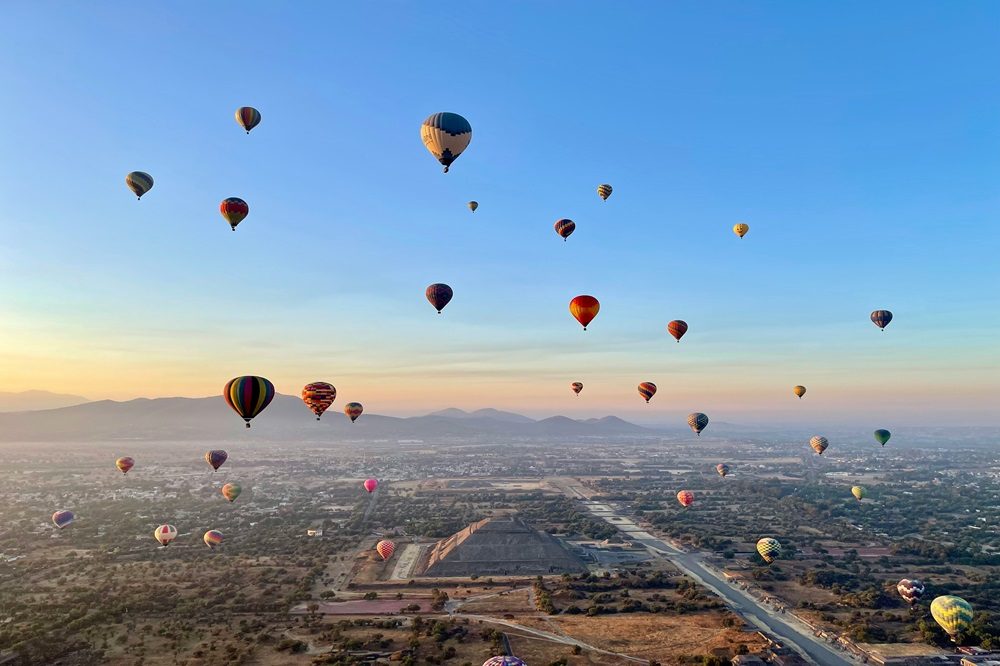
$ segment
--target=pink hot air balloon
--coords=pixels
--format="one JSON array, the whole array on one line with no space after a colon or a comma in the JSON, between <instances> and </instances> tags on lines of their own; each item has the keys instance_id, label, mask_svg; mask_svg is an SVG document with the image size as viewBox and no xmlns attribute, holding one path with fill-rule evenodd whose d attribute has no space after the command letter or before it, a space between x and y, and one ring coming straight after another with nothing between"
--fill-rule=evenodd
<instances>
[{"instance_id":1,"label":"pink hot air balloon","mask_svg":"<svg viewBox=\"0 0 1000 666\"><path fill-rule=\"evenodd\" d=\"M378 481L374 478L370 478L365 480L363 484L364 489L369 493L373 493L377 489L378 485Z\"/></svg>"}]
</instances>

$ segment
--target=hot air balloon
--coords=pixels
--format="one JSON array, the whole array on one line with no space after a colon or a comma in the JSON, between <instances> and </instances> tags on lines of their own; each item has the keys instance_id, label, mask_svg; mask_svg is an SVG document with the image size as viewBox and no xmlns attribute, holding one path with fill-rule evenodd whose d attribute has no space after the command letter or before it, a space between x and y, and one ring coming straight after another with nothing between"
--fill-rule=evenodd
<instances>
[{"instance_id":1,"label":"hot air balloon","mask_svg":"<svg viewBox=\"0 0 1000 666\"><path fill-rule=\"evenodd\" d=\"M643 382L638 385L638 392L647 404L655 394L657 390L657 388L655 384L651 382Z\"/></svg>"},{"instance_id":2,"label":"hot air balloon","mask_svg":"<svg viewBox=\"0 0 1000 666\"><path fill-rule=\"evenodd\" d=\"M917 579L901 579L897 585L897 590L901 597L908 603L912 605L918 602L922 597L925 591L924 583Z\"/></svg>"},{"instance_id":3,"label":"hot air balloon","mask_svg":"<svg viewBox=\"0 0 1000 666\"><path fill-rule=\"evenodd\" d=\"M724 463L721 463L716 466L716 470L718 474L722 477L726 477L730 471L730 466Z\"/></svg>"},{"instance_id":4,"label":"hot air balloon","mask_svg":"<svg viewBox=\"0 0 1000 666\"><path fill-rule=\"evenodd\" d=\"M687 419L687 423L692 430L698 435L706 428L709 422L709 418L704 413L693 413L688 415Z\"/></svg>"},{"instance_id":5,"label":"hot air balloon","mask_svg":"<svg viewBox=\"0 0 1000 666\"><path fill-rule=\"evenodd\" d=\"M852 495L860 502L866 495L866 491L863 487L859 486L852 486L851 491Z\"/></svg>"},{"instance_id":6,"label":"hot air balloon","mask_svg":"<svg viewBox=\"0 0 1000 666\"><path fill-rule=\"evenodd\" d=\"M127 457L121 457L116 460L116 466L123 474L127 474L128 471L134 466L135 462L133 458L125 456Z\"/></svg>"},{"instance_id":7,"label":"hot air balloon","mask_svg":"<svg viewBox=\"0 0 1000 666\"><path fill-rule=\"evenodd\" d=\"M799 385L793 386L793 392L800 400L806 392L806 387Z\"/></svg>"},{"instance_id":8,"label":"hot air balloon","mask_svg":"<svg viewBox=\"0 0 1000 666\"><path fill-rule=\"evenodd\" d=\"M154 532L154 538L164 547L168 546L170 542L176 538L177 534L177 529L172 525L164 524L157 527Z\"/></svg>"},{"instance_id":9,"label":"hot air balloon","mask_svg":"<svg viewBox=\"0 0 1000 666\"><path fill-rule=\"evenodd\" d=\"M377 543L376 548L377 553L381 556L384 561L391 558L395 550L395 545L392 541L386 540L382 540Z\"/></svg>"},{"instance_id":10,"label":"hot air balloon","mask_svg":"<svg viewBox=\"0 0 1000 666\"><path fill-rule=\"evenodd\" d=\"M601 198L605 201L609 198L612 193L613 189L610 184L600 184L597 189L597 192Z\"/></svg>"},{"instance_id":11,"label":"hot air balloon","mask_svg":"<svg viewBox=\"0 0 1000 666\"><path fill-rule=\"evenodd\" d=\"M305 404L316 416L316 420L319 421L322 415L331 405L334 401L337 395L336 388L331 384L324 382L313 382L305 386L302 390L301 397Z\"/></svg>"},{"instance_id":12,"label":"hot air balloon","mask_svg":"<svg viewBox=\"0 0 1000 666\"><path fill-rule=\"evenodd\" d=\"M353 424L363 412L363 407L361 403L356 402L352 402L345 405L344 412L350 419Z\"/></svg>"},{"instance_id":13,"label":"hot air balloon","mask_svg":"<svg viewBox=\"0 0 1000 666\"><path fill-rule=\"evenodd\" d=\"M876 310L871 313L870 318L874 324L884 331L885 327L887 327L893 318L892 312L887 310Z\"/></svg>"},{"instance_id":14,"label":"hot air balloon","mask_svg":"<svg viewBox=\"0 0 1000 666\"><path fill-rule=\"evenodd\" d=\"M235 231L238 224L246 218L249 212L248 204L240 198L236 197L230 197L223 200L220 204L220 212L222 215L231 226L232 231Z\"/></svg>"},{"instance_id":15,"label":"hot air balloon","mask_svg":"<svg viewBox=\"0 0 1000 666\"><path fill-rule=\"evenodd\" d=\"M479 206L478 202L473 200L474 201L469 201L467 204L468 208L474 213L477 209Z\"/></svg>"},{"instance_id":16,"label":"hot air balloon","mask_svg":"<svg viewBox=\"0 0 1000 666\"><path fill-rule=\"evenodd\" d=\"M522 660L514 656L506 655L501 655L492 657L484 662L482 666L527 666L527 664Z\"/></svg>"},{"instance_id":17,"label":"hot air balloon","mask_svg":"<svg viewBox=\"0 0 1000 666\"><path fill-rule=\"evenodd\" d=\"M734 225L733 232L741 238L742 238L748 233L749 229L749 225L743 223L739 223Z\"/></svg>"},{"instance_id":18,"label":"hot air balloon","mask_svg":"<svg viewBox=\"0 0 1000 666\"><path fill-rule=\"evenodd\" d=\"M223 535L220 531L212 529L205 532L203 539L205 543L209 548L214 550L216 546L220 546L223 540Z\"/></svg>"},{"instance_id":19,"label":"hot air balloon","mask_svg":"<svg viewBox=\"0 0 1000 666\"><path fill-rule=\"evenodd\" d=\"M213 468L216 471L225 463L228 458L227 452L223 450L210 450L204 455L205 459Z\"/></svg>"},{"instance_id":20,"label":"hot air balloon","mask_svg":"<svg viewBox=\"0 0 1000 666\"><path fill-rule=\"evenodd\" d=\"M694 501L694 493L689 490L682 490L677 493L677 498L680 504L685 507L688 507L692 505Z\"/></svg>"},{"instance_id":21,"label":"hot air balloon","mask_svg":"<svg viewBox=\"0 0 1000 666\"><path fill-rule=\"evenodd\" d=\"M968 630L971 626L973 618L973 610L971 605L962 598L950 595L936 597L932 602L930 608L932 617L949 635L953 642L957 642L960 634Z\"/></svg>"},{"instance_id":22,"label":"hot air balloon","mask_svg":"<svg viewBox=\"0 0 1000 666\"><path fill-rule=\"evenodd\" d=\"M58 529L62 529L72 523L75 519L74 513L68 510L60 510L53 513L51 519L54 524Z\"/></svg>"},{"instance_id":23,"label":"hot air balloon","mask_svg":"<svg viewBox=\"0 0 1000 666\"><path fill-rule=\"evenodd\" d=\"M257 109L248 106L244 106L236 110L235 115L236 122L249 134L251 130L259 124L261 120L261 115Z\"/></svg>"},{"instance_id":24,"label":"hot air balloon","mask_svg":"<svg viewBox=\"0 0 1000 666\"><path fill-rule=\"evenodd\" d=\"M451 164L458 158L471 142L472 130L470 123L463 116L449 112L442 112L430 115L423 123L421 127L421 138L426 148L444 167L444 172L447 173Z\"/></svg>"},{"instance_id":25,"label":"hot air balloon","mask_svg":"<svg viewBox=\"0 0 1000 666\"><path fill-rule=\"evenodd\" d=\"M250 421L267 407L276 393L273 384L265 378L254 376L242 376L230 380L224 387L223 395L227 403L246 423L246 427L250 428Z\"/></svg>"},{"instance_id":26,"label":"hot air balloon","mask_svg":"<svg viewBox=\"0 0 1000 666\"><path fill-rule=\"evenodd\" d=\"M241 485L230 482L223 485L220 491L223 496L231 503L237 499L242 491Z\"/></svg>"},{"instance_id":27,"label":"hot air balloon","mask_svg":"<svg viewBox=\"0 0 1000 666\"><path fill-rule=\"evenodd\" d=\"M554 223L554 228L557 234L565 240L575 231L576 225L572 220L566 219L560 219Z\"/></svg>"},{"instance_id":28,"label":"hot air balloon","mask_svg":"<svg viewBox=\"0 0 1000 666\"><path fill-rule=\"evenodd\" d=\"M667 327L667 331L675 338L678 343L688 330L688 324L682 320L673 320L668 323Z\"/></svg>"},{"instance_id":29,"label":"hot air balloon","mask_svg":"<svg viewBox=\"0 0 1000 666\"><path fill-rule=\"evenodd\" d=\"M810 445L816 453L821 455L828 447L829 443L826 437L816 435L810 439Z\"/></svg>"},{"instance_id":30,"label":"hot air balloon","mask_svg":"<svg viewBox=\"0 0 1000 666\"><path fill-rule=\"evenodd\" d=\"M877 442L881 444L882 448L888 442L891 436L890 431L883 429L879 429L874 431L874 437Z\"/></svg>"},{"instance_id":31,"label":"hot air balloon","mask_svg":"<svg viewBox=\"0 0 1000 666\"><path fill-rule=\"evenodd\" d=\"M572 299L569 305L569 309L571 313L583 327L587 331L587 326L597 315L600 309L600 304L598 300L592 296L586 295L581 295Z\"/></svg>"},{"instance_id":32,"label":"hot air balloon","mask_svg":"<svg viewBox=\"0 0 1000 666\"><path fill-rule=\"evenodd\" d=\"M441 283L436 283L428 286L425 292L426 297L439 314L453 298L454 293L452 289L449 285Z\"/></svg>"},{"instance_id":33,"label":"hot air balloon","mask_svg":"<svg viewBox=\"0 0 1000 666\"><path fill-rule=\"evenodd\" d=\"M363 486L365 490L369 493L373 493L377 489L378 485L378 481L373 478L369 478L364 481Z\"/></svg>"},{"instance_id":34,"label":"hot air balloon","mask_svg":"<svg viewBox=\"0 0 1000 666\"><path fill-rule=\"evenodd\" d=\"M769 564L779 557L781 553L781 544L774 538L767 537L760 539L757 543L757 551L764 560Z\"/></svg>"},{"instance_id":35,"label":"hot air balloon","mask_svg":"<svg viewBox=\"0 0 1000 666\"><path fill-rule=\"evenodd\" d=\"M571 390L577 395L581 393L584 387L583 382L572 382L571 386Z\"/></svg>"},{"instance_id":36,"label":"hot air balloon","mask_svg":"<svg viewBox=\"0 0 1000 666\"><path fill-rule=\"evenodd\" d=\"M153 187L153 178L147 173L139 171L135 171L128 173L125 180L128 187L139 199Z\"/></svg>"}]
</instances>

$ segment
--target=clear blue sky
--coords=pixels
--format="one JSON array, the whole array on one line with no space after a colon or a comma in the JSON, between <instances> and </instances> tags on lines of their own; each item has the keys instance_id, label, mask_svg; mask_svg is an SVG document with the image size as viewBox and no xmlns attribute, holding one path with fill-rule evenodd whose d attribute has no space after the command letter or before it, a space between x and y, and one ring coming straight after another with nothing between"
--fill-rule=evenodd
<instances>
[{"instance_id":1,"label":"clear blue sky","mask_svg":"<svg viewBox=\"0 0 1000 666\"><path fill-rule=\"evenodd\" d=\"M776 2L160 3L8 3L0 27L0 360L0 390L48 389L104 397L213 394L234 374L263 374L287 394L322 378L375 412L404 413L448 406L512 408L535 414L617 414L647 421L675 419L697 408L723 420L835 420L887 426L904 421L997 423L1000 213L1000 7L993 2ZM446 176L420 143L418 126L429 113L448 110L463 114L475 128L472 144ZM568 300L583 292L599 297L603 311L586 333L567 314ZM243 197L252 213L234 234L219 215L218 203L227 196ZM451 283L456 297L439 318L423 297L427 283ZM138 203L122 182L131 169L152 173L156 187ZM248 138L232 120L241 104L260 108L264 121ZM872 309L890 308L897 317L883 335L867 319ZM663 327L676 317L692 326L682 344L674 344ZM575 219L578 231L564 244L551 227L561 216ZM647 379L661 387L649 408L642 404L634 386ZM605 204L594 191L604 181L616 189ZM742 242L730 230L739 220L752 226ZM796 382L810 388L801 404L790 395ZM567 388L575 379L587 385L579 400Z\"/></svg>"}]
</instances>

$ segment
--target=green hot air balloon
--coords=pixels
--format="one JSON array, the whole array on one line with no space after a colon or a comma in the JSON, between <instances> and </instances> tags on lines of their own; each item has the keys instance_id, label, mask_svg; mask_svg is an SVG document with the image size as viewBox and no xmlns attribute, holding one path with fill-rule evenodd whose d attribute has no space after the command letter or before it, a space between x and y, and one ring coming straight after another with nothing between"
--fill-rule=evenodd
<instances>
[{"instance_id":1,"label":"green hot air balloon","mask_svg":"<svg viewBox=\"0 0 1000 666\"><path fill-rule=\"evenodd\" d=\"M953 642L957 642L959 635L968 630L971 626L973 618L973 610L971 605L962 598L950 595L936 597L932 602L930 608L932 617L949 635Z\"/></svg>"},{"instance_id":2,"label":"green hot air balloon","mask_svg":"<svg viewBox=\"0 0 1000 666\"><path fill-rule=\"evenodd\" d=\"M891 436L890 431L883 429L879 429L874 431L874 439L884 447L889 440Z\"/></svg>"}]
</instances>

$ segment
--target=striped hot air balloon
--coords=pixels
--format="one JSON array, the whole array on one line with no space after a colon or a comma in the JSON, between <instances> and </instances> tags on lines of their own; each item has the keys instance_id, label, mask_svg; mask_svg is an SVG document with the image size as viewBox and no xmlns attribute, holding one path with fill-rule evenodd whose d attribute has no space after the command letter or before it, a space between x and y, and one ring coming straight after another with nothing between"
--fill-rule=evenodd
<instances>
[{"instance_id":1,"label":"striped hot air balloon","mask_svg":"<svg viewBox=\"0 0 1000 666\"><path fill-rule=\"evenodd\" d=\"M303 401L306 405L316 416L316 420L319 421L323 413L331 406L335 399L337 394L336 389L333 385L326 382L313 382L305 386L302 390L301 396Z\"/></svg>"},{"instance_id":2,"label":"striped hot air balloon","mask_svg":"<svg viewBox=\"0 0 1000 666\"><path fill-rule=\"evenodd\" d=\"M423 123L421 127L421 138L426 148L444 167L444 173L448 172L451 164L458 158L471 142L472 134L472 128L469 122L462 116L452 112L443 112L430 115Z\"/></svg>"},{"instance_id":3,"label":"striped hot air balloon","mask_svg":"<svg viewBox=\"0 0 1000 666\"><path fill-rule=\"evenodd\" d=\"M145 194L153 187L153 178L147 173L139 171L134 171L127 174L125 181L130 190L140 199Z\"/></svg>"},{"instance_id":4,"label":"striped hot air balloon","mask_svg":"<svg viewBox=\"0 0 1000 666\"><path fill-rule=\"evenodd\" d=\"M682 320L673 320L668 323L667 328L669 334L673 336L678 343L688 330L688 324Z\"/></svg>"},{"instance_id":5,"label":"striped hot air balloon","mask_svg":"<svg viewBox=\"0 0 1000 666\"><path fill-rule=\"evenodd\" d=\"M781 553L781 545L776 539L768 537L760 539L757 543L757 551L764 560L769 564L779 557Z\"/></svg>"},{"instance_id":6,"label":"striped hot air balloon","mask_svg":"<svg viewBox=\"0 0 1000 666\"><path fill-rule=\"evenodd\" d=\"M246 423L246 427L250 429L250 421L265 409L274 398L275 392L273 384L265 378L256 376L241 376L231 380L225 385L223 393L226 402Z\"/></svg>"},{"instance_id":7,"label":"striped hot air balloon","mask_svg":"<svg viewBox=\"0 0 1000 666\"><path fill-rule=\"evenodd\" d=\"M874 437L877 442L881 444L882 448L888 442L891 436L890 431L883 429L878 429L874 431Z\"/></svg>"},{"instance_id":8,"label":"striped hot air balloon","mask_svg":"<svg viewBox=\"0 0 1000 666\"><path fill-rule=\"evenodd\" d=\"M395 550L395 545L392 541L386 540L382 540L377 543L376 550L383 560L385 561L391 558Z\"/></svg>"},{"instance_id":9,"label":"striped hot air balloon","mask_svg":"<svg viewBox=\"0 0 1000 666\"><path fill-rule=\"evenodd\" d=\"M121 457L116 460L116 466L123 474L127 474L130 469L134 466L135 462L133 458L125 456L127 457Z\"/></svg>"},{"instance_id":10,"label":"striped hot air balloon","mask_svg":"<svg viewBox=\"0 0 1000 666\"><path fill-rule=\"evenodd\" d=\"M893 315L891 311L885 310L876 310L871 313L870 317L873 323L883 331L893 319Z\"/></svg>"},{"instance_id":11,"label":"striped hot air balloon","mask_svg":"<svg viewBox=\"0 0 1000 666\"><path fill-rule=\"evenodd\" d=\"M220 490L221 494L231 503L237 499L243 490L240 485L232 482L224 484Z\"/></svg>"},{"instance_id":12,"label":"striped hot air balloon","mask_svg":"<svg viewBox=\"0 0 1000 666\"><path fill-rule=\"evenodd\" d=\"M62 529L71 524L75 519L74 513L68 510L60 510L53 513L51 519L53 523L58 529Z\"/></svg>"},{"instance_id":13,"label":"striped hot air balloon","mask_svg":"<svg viewBox=\"0 0 1000 666\"><path fill-rule=\"evenodd\" d=\"M576 223L569 219L560 219L555 222L554 227L557 234L565 240L575 231Z\"/></svg>"},{"instance_id":14,"label":"striped hot air balloon","mask_svg":"<svg viewBox=\"0 0 1000 666\"><path fill-rule=\"evenodd\" d=\"M378 483L377 479L369 478L364 481L363 486L364 488L369 494L374 492L378 488Z\"/></svg>"},{"instance_id":15,"label":"striped hot air balloon","mask_svg":"<svg viewBox=\"0 0 1000 666\"><path fill-rule=\"evenodd\" d=\"M583 382L572 382L571 386L571 390L577 395L581 393L584 387Z\"/></svg>"},{"instance_id":16,"label":"striped hot air balloon","mask_svg":"<svg viewBox=\"0 0 1000 666\"><path fill-rule=\"evenodd\" d=\"M586 331L588 326L598 314L600 309L600 303L595 297L587 295L580 295L572 299L569 305L569 309L571 313Z\"/></svg>"},{"instance_id":17,"label":"striped hot air balloon","mask_svg":"<svg viewBox=\"0 0 1000 666\"><path fill-rule=\"evenodd\" d=\"M154 538L164 547L168 546L177 536L178 533L177 528L169 524L163 524L154 529Z\"/></svg>"},{"instance_id":18,"label":"striped hot air balloon","mask_svg":"<svg viewBox=\"0 0 1000 666\"><path fill-rule=\"evenodd\" d=\"M901 597L908 603L912 605L918 602L922 597L925 591L925 586L919 579L901 579L897 585L897 590Z\"/></svg>"},{"instance_id":19,"label":"striped hot air balloon","mask_svg":"<svg viewBox=\"0 0 1000 666\"><path fill-rule=\"evenodd\" d=\"M724 463L721 463L716 466L716 470L718 474L722 477L726 477L730 471L730 466Z\"/></svg>"},{"instance_id":20,"label":"striped hot air balloon","mask_svg":"<svg viewBox=\"0 0 1000 666\"><path fill-rule=\"evenodd\" d=\"M693 413L688 415L687 419L687 423L692 430L699 436L702 431L706 428L709 422L709 418L704 413Z\"/></svg>"},{"instance_id":21,"label":"striped hot air balloon","mask_svg":"<svg viewBox=\"0 0 1000 666\"><path fill-rule=\"evenodd\" d=\"M425 295L427 299L437 311L440 315L442 311L453 298L454 293L452 289L449 285L442 283L435 283L428 286L425 291Z\"/></svg>"},{"instance_id":22,"label":"striped hot air balloon","mask_svg":"<svg viewBox=\"0 0 1000 666\"><path fill-rule=\"evenodd\" d=\"M597 192L601 198L605 201L611 196L613 189L610 184L600 184L597 189Z\"/></svg>"},{"instance_id":23,"label":"striped hot air balloon","mask_svg":"<svg viewBox=\"0 0 1000 666\"><path fill-rule=\"evenodd\" d=\"M205 532L203 536L203 540L208 547L213 550L223 542L223 534L217 530L213 529Z\"/></svg>"},{"instance_id":24,"label":"striped hot air balloon","mask_svg":"<svg viewBox=\"0 0 1000 666\"><path fill-rule=\"evenodd\" d=\"M228 453L224 450L211 450L206 453L204 457L207 463L216 471L225 463L228 458Z\"/></svg>"},{"instance_id":25,"label":"striped hot air balloon","mask_svg":"<svg viewBox=\"0 0 1000 666\"><path fill-rule=\"evenodd\" d=\"M852 495L860 502L866 495L866 491L863 487L859 486L852 486L851 491Z\"/></svg>"},{"instance_id":26,"label":"striped hot air balloon","mask_svg":"<svg viewBox=\"0 0 1000 666\"><path fill-rule=\"evenodd\" d=\"M248 106L244 106L237 109L235 113L236 122L245 130L247 134L261 122L261 115L257 109Z\"/></svg>"},{"instance_id":27,"label":"striped hot air balloon","mask_svg":"<svg viewBox=\"0 0 1000 666\"><path fill-rule=\"evenodd\" d=\"M971 627L973 618L973 610L971 605L962 598L952 595L945 595L935 598L932 602L930 608L932 617L948 634L953 642L958 642L961 634L965 632Z\"/></svg>"},{"instance_id":28,"label":"striped hot air balloon","mask_svg":"<svg viewBox=\"0 0 1000 666\"><path fill-rule=\"evenodd\" d=\"M490 658L483 663L483 666L528 666L524 661L517 657L508 655L498 655Z\"/></svg>"},{"instance_id":29,"label":"striped hot air balloon","mask_svg":"<svg viewBox=\"0 0 1000 666\"><path fill-rule=\"evenodd\" d=\"M750 228L748 224L742 223L736 223L733 228L733 232L737 235L742 239L748 232Z\"/></svg>"},{"instance_id":30,"label":"striped hot air balloon","mask_svg":"<svg viewBox=\"0 0 1000 666\"><path fill-rule=\"evenodd\" d=\"M645 401L648 404L651 399L655 394L657 390L655 383L651 382L642 382L637 387L640 395Z\"/></svg>"},{"instance_id":31,"label":"striped hot air balloon","mask_svg":"<svg viewBox=\"0 0 1000 666\"><path fill-rule=\"evenodd\" d=\"M822 455L824 451L829 447L829 443L826 437L816 435L810 439L810 445L817 454Z\"/></svg>"},{"instance_id":32,"label":"striped hot air balloon","mask_svg":"<svg viewBox=\"0 0 1000 666\"><path fill-rule=\"evenodd\" d=\"M243 199L236 197L230 197L223 200L220 204L220 212L226 221L230 224L232 231L235 231L237 226L249 215L249 206Z\"/></svg>"},{"instance_id":33,"label":"striped hot air balloon","mask_svg":"<svg viewBox=\"0 0 1000 666\"><path fill-rule=\"evenodd\" d=\"M680 504L685 507L688 507L692 505L694 501L694 493L689 490L682 490L677 493L677 498Z\"/></svg>"},{"instance_id":34,"label":"striped hot air balloon","mask_svg":"<svg viewBox=\"0 0 1000 666\"><path fill-rule=\"evenodd\" d=\"M793 386L793 392L800 400L806 392L806 387L799 385Z\"/></svg>"},{"instance_id":35,"label":"striped hot air balloon","mask_svg":"<svg viewBox=\"0 0 1000 666\"><path fill-rule=\"evenodd\" d=\"M363 407L361 403L355 402L351 402L344 406L344 412L350 419L353 424L363 412Z\"/></svg>"}]
</instances>

